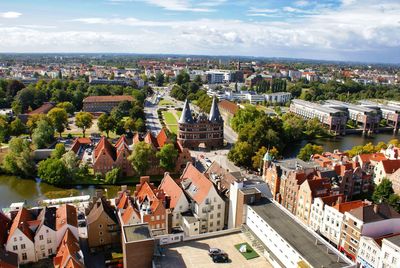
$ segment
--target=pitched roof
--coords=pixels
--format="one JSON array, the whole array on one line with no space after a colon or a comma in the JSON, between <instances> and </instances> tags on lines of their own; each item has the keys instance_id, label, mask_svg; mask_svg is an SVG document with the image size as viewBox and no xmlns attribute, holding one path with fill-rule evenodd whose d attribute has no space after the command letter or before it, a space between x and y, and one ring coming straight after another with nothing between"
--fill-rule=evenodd
<instances>
[{"instance_id":1,"label":"pitched roof","mask_svg":"<svg viewBox=\"0 0 400 268\"><path fill-rule=\"evenodd\" d=\"M162 189L157 189L154 185L149 183L148 178L149 177L142 177L141 184L136 186L135 197L140 204L147 201L150 202L150 208L152 212L156 211L160 205L161 205L164 200L165 196L165 194ZM146 178L145 180L142 178Z\"/></svg>"},{"instance_id":2,"label":"pitched roof","mask_svg":"<svg viewBox=\"0 0 400 268\"><path fill-rule=\"evenodd\" d=\"M7 240L8 230L11 224L11 220L1 211L0 212L0 245L3 245Z\"/></svg>"},{"instance_id":3,"label":"pitched roof","mask_svg":"<svg viewBox=\"0 0 400 268\"><path fill-rule=\"evenodd\" d=\"M186 193L198 203L202 203L206 197L213 186L213 183L202 173L195 167L189 162L180 178L181 178L182 182L181 183Z\"/></svg>"},{"instance_id":4,"label":"pitched roof","mask_svg":"<svg viewBox=\"0 0 400 268\"><path fill-rule=\"evenodd\" d=\"M212 104L209 115L209 121L214 122L223 122L223 120L219 110L217 100L215 96L214 95L212 102Z\"/></svg>"},{"instance_id":5,"label":"pitched roof","mask_svg":"<svg viewBox=\"0 0 400 268\"><path fill-rule=\"evenodd\" d=\"M84 267L83 259L80 253L80 249L78 241L69 229L67 229L61 242L56 255L53 260L54 268L79 268Z\"/></svg>"},{"instance_id":6,"label":"pitched roof","mask_svg":"<svg viewBox=\"0 0 400 268\"><path fill-rule=\"evenodd\" d=\"M158 145L158 144L157 140L150 131L148 131L145 136L143 141L146 143L151 145L155 147L156 148L160 147Z\"/></svg>"},{"instance_id":7,"label":"pitched roof","mask_svg":"<svg viewBox=\"0 0 400 268\"><path fill-rule=\"evenodd\" d=\"M306 183L308 183L313 197L324 196L328 195L330 193L331 185L330 180L325 178L315 178L311 180L306 180Z\"/></svg>"},{"instance_id":8,"label":"pitched roof","mask_svg":"<svg viewBox=\"0 0 400 268\"><path fill-rule=\"evenodd\" d=\"M39 214L37 218L40 222L39 226L37 227L39 228L44 225L45 226L46 226L53 230L56 230L56 212L57 208L53 207L44 207Z\"/></svg>"},{"instance_id":9,"label":"pitched roof","mask_svg":"<svg viewBox=\"0 0 400 268\"><path fill-rule=\"evenodd\" d=\"M74 154L78 153L79 149L82 145L88 145L92 143L91 139L90 138L86 138L80 137L82 138L77 138L75 139L73 144L71 148L72 151L76 153Z\"/></svg>"},{"instance_id":10,"label":"pitched roof","mask_svg":"<svg viewBox=\"0 0 400 268\"><path fill-rule=\"evenodd\" d=\"M112 219L118 225L118 221L115 212L114 208L106 201L104 197L99 197L96 201L94 205L89 213L87 217L87 223L88 225L96 221L98 218L102 213L106 213L110 219Z\"/></svg>"},{"instance_id":11,"label":"pitched roof","mask_svg":"<svg viewBox=\"0 0 400 268\"><path fill-rule=\"evenodd\" d=\"M370 154L360 154L359 157L361 160L361 161L365 163L365 162L376 161L378 162L386 159L385 155L382 153L374 153Z\"/></svg>"},{"instance_id":12,"label":"pitched roof","mask_svg":"<svg viewBox=\"0 0 400 268\"><path fill-rule=\"evenodd\" d=\"M358 200L354 201L346 202L334 205L333 207L341 213L343 214L344 213L347 211L349 211L360 207L363 206L369 205L370 204L366 202L361 200Z\"/></svg>"},{"instance_id":13,"label":"pitched roof","mask_svg":"<svg viewBox=\"0 0 400 268\"><path fill-rule=\"evenodd\" d=\"M94 152L94 157L96 161L97 159L103 152L108 155L114 160L116 159L116 154L115 149L111 144L106 137L103 136L100 140L98 144L96 146Z\"/></svg>"},{"instance_id":14,"label":"pitched roof","mask_svg":"<svg viewBox=\"0 0 400 268\"><path fill-rule=\"evenodd\" d=\"M340 195L333 195L329 196L321 197L322 202L326 205L330 206L334 206L334 205L342 203L345 197L343 194L338 194Z\"/></svg>"},{"instance_id":15,"label":"pitched roof","mask_svg":"<svg viewBox=\"0 0 400 268\"><path fill-rule=\"evenodd\" d=\"M47 102L43 103L43 105L36 109L28 113L29 115L40 114L47 114L51 109L55 107L55 104L50 102Z\"/></svg>"},{"instance_id":16,"label":"pitched roof","mask_svg":"<svg viewBox=\"0 0 400 268\"><path fill-rule=\"evenodd\" d=\"M373 222L387 219L396 218L400 218L400 214L395 211L390 205L384 203L382 204L376 204L359 207L354 209L348 212L352 215L365 223Z\"/></svg>"},{"instance_id":17,"label":"pitched roof","mask_svg":"<svg viewBox=\"0 0 400 268\"><path fill-rule=\"evenodd\" d=\"M400 168L400 160L396 159L397 160L384 159L386 160L382 160L381 162L386 173L387 174L392 174Z\"/></svg>"},{"instance_id":18,"label":"pitched roof","mask_svg":"<svg viewBox=\"0 0 400 268\"><path fill-rule=\"evenodd\" d=\"M125 211L124 212L122 216L122 220L123 224L128 224L132 217L134 217L140 219L140 217L139 213L133 206L129 204Z\"/></svg>"},{"instance_id":19,"label":"pitched roof","mask_svg":"<svg viewBox=\"0 0 400 268\"><path fill-rule=\"evenodd\" d=\"M229 190L231 185L233 185L235 181L240 181L244 180L241 178L237 178L217 163L215 160L205 172L205 174L208 178L216 183L216 179L219 179L221 183L221 188Z\"/></svg>"},{"instance_id":20,"label":"pitched roof","mask_svg":"<svg viewBox=\"0 0 400 268\"><path fill-rule=\"evenodd\" d=\"M26 208L22 207L18 212L15 218L14 219L9 232L8 241L12 237L17 229L18 229L23 233L24 233L26 237L33 241L33 234L29 227L28 221L30 221L34 220L33 216Z\"/></svg>"},{"instance_id":21,"label":"pitched roof","mask_svg":"<svg viewBox=\"0 0 400 268\"><path fill-rule=\"evenodd\" d=\"M166 133L164 128L163 127L157 136L157 143L160 148L162 148L168 141L168 137Z\"/></svg>"},{"instance_id":22,"label":"pitched roof","mask_svg":"<svg viewBox=\"0 0 400 268\"><path fill-rule=\"evenodd\" d=\"M124 209L128 206L129 198L128 194L125 192L123 192L122 195L119 200L117 206L118 209Z\"/></svg>"},{"instance_id":23,"label":"pitched roof","mask_svg":"<svg viewBox=\"0 0 400 268\"><path fill-rule=\"evenodd\" d=\"M220 108L230 112L230 113L235 114L236 114L239 109L238 105L237 105L234 103L227 100L221 100L218 105L219 105Z\"/></svg>"},{"instance_id":24,"label":"pitched roof","mask_svg":"<svg viewBox=\"0 0 400 268\"><path fill-rule=\"evenodd\" d=\"M135 99L131 96L127 95L122 95L120 96L92 96L86 97L83 101L83 103L90 103L107 102L117 102L128 101L132 101Z\"/></svg>"},{"instance_id":25,"label":"pitched roof","mask_svg":"<svg viewBox=\"0 0 400 268\"><path fill-rule=\"evenodd\" d=\"M178 122L179 123L193 123L194 121L192 116L192 112L189 105L189 101L190 100L186 99L184 105L182 113L180 118Z\"/></svg>"},{"instance_id":26,"label":"pitched roof","mask_svg":"<svg viewBox=\"0 0 400 268\"><path fill-rule=\"evenodd\" d=\"M78 227L77 215L77 211L75 206L67 204L63 204L57 209L56 214L56 230L60 230L65 224L67 224L71 226Z\"/></svg>"},{"instance_id":27,"label":"pitched roof","mask_svg":"<svg viewBox=\"0 0 400 268\"><path fill-rule=\"evenodd\" d=\"M183 195L185 199L186 198L183 192L183 191L170 175L167 173L165 173L164 177L159 186L159 189L162 189L165 193L166 195L170 197L170 208L175 208L179 200Z\"/></svg>"}]
</instances>

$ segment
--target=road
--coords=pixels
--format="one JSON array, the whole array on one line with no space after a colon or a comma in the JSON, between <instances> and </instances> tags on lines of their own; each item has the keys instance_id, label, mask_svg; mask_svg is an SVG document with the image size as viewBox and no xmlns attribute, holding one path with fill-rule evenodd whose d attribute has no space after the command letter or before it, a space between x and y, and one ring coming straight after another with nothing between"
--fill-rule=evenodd
<instances>
[{"instance_id":1,"label":"road","mask_svg":"<svg viewBox=\"0 0 400 268\"><path fill-rule=\"evenodd\" d=\"M158 101L156 96L155 95L146 99L145 104L144 110L146 121L146 128L152 132L152 134L157 135L161 129L162 127L160 121L159 121L157 112L158 106Z\"/></svg>"}]
</instances>

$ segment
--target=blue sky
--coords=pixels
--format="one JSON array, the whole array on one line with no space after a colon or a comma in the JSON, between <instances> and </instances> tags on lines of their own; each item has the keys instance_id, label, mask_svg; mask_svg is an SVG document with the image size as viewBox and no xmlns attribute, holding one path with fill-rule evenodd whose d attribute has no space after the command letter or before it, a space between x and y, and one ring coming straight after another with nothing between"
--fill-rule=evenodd
<instances>
[{"instance_id":1,"label":"blue sky","mask_svg":"<svg viewBox=\"0 0 400 268\"><path fill-rule=\"evenodd\" d=\"M0 52L110 52L236 55L299 58L400 63L400 0L327 0L323 1L305 0L290 1L286 0L209 0L202 1L186 0L1 0L0 11Z\"/></svg>"}]
</instances>

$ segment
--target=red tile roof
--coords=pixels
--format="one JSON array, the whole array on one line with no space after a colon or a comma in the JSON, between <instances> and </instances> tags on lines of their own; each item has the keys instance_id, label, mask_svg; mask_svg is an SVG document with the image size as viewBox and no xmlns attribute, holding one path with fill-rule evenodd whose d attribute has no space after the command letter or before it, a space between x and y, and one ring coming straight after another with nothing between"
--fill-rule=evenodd
<instances>
[{"instance_id":1,"label":"red tile roof","mask_svg":"<svg viewBox=\"0 0 400 268\"><path fill-rule=\"evenodd\" d=\"M382 203L383 204L375 204L364 206L359 207L352 210L348 212L365 223L372 222L374 222L387 219L396 218L400 218L400 214L395 211L390 205Z\"/></svg>"},{"instance_id":2,"label":"red tile roof","mask_svg":"<svg viewBox=\"0 0 400 268\"><path fill-rule=\"evenodd\" d=\"M321 199L325 205L332 206L334 206L341 203L345 200L345 196L342 194L338 194L340 195L337 195L321 197Z\"/></svg>"},{"instance_id":3,"label":"red tile roof","mask_svg":"<svg viewBox=\"0 0 400 268\"><path fill-rule=\"evenodd\" d=\"M157 136L156 140L157 140L158 147L162 147L167 143L168 139L167 135L164 128L162 128L160 132Z\"/></svg>"},{"instance_id":4,"label":"red tile roof","mask_svg":"<svg viewBox=\"0 0 400 268\"><path fill-rule=\"evenodd\" d=\"M190 163L188 163L180 178L181 178L185 190L198 204L202 203L208 194L212 187L214 187L212 182L202 173L195 167Z\"/></svg>"},{"instance_id":5,"label":"red tile roof","mask_svg":"<svg viewBox=\"0 0 400 268\"><path fill-rule=\"evenodd\" d=\"M54 268L79 268L84 267L83 259L81 257L79 253L80 250L79 243L75 237L68 228L60 244L56 255L53 260Z\"/></svg>"},{"instance_id":6,"label":"red tile roof","mask_svg":"<svg viewBox=\"0 0 400 268\"><path fill-rule=\"evenodd\" d=\"M175 208L179 200L183 195L185 198L183 191L170 175L167 173L165 173L164 177L159 186L159 189L162 189L165 193L166 195L170 197L170 208Z\"/></svg>"},{"instance_id":7,"label":"red tile roof","mask_svg":"<svg viewBox=\"0 0 400 268\"><path fill-rule=\"evenodd\" d=\"M104 152L106 154L110 156L114 161L116 158L116 154L115 149L111 144L106 137L103 136L100 140L98 144L96 146L94 152L94 157L97 161L98 156Z\"/></svg>"},{"instance_id":8,"label":"red tile roof","mask_svg":"<svg viewBox=\"0 0 400 268\"><path fill-rule=\"evenodd\" d=\"M82 101L85 103L89 103L94 102L92 103L105 102L117 102L128 101L132 101L135 99L131 96L127 95L123 95L121 96L91 96L87 97Z\"/></svg>"},{"instance_id":9,"label":"red tile roof","mask_svg":"<svg viewBox=\"0 0 400 268\"><path fill-rule=\"evenodd\" d=\"M72 151L76 153L74 154L78 153L79 149L82 145L88 145L92 143L91 139L89 138L85 138L81 137L83 138L76 138L71 148Z\"/></svg>"},{"instance_id":10,"label":"red tile roof","mask_svg":"<svg viewBox=\"0 0 400 268\"><path fill-rule=\"evenodd\" d=\"M0 245L3 245L7 240L8 231L11 224L11 220L4 214L0 210Z\"/></svg>"},{"instance_id":11,"label":"red tile roof","mask_svg":"<svg viewBox=\"0 0 400 268\"><path fill-rule=\"evenodd\" d=\"M157 140L150 131L148 131L143 141L147 143L148 144L152 145L156 148L160 147L158 145L158 144Z\"/></svg>"},{"instance_id":12,"label":"red tile roof","mask_svg":"<svg viewBox=\"0 0 400 268\"><path fill-rule=\"evenodd\" d=\"M386 173L387 174L391 174L393 173L400 168L400 160L394 160L384 159L386 160L382 160L381 162Z\"/></svg>"},{"instance_id":13,"label":"red tile roof","mask_svg":"<svg viewBox=\"0 0 400 268\"><path fill-rule=\"evenodd\" d=\"M47 114L51 109L55 107L55 104L50 102L45 102L43 105L36 109L28 113L29 115L40 114Z\"/></svg>"},{"instance_id":14,"label":"red tile roof","mask_svg":"<svg viewBox=\"0 0 400 268\"><path fill-rule=\"evenodd\" d=\"M235 103L225 100L221 100L218 104L219 108L227 111L231 113L232 114L236 114L239 109L238 105L235 104Z\"/></svg>"},{"instance_id":15,"label":"red tile roof","mask_svg":"<svg viewBox=\"0 0 400 268\"><path fill-rule=\"evenodd\" d=\"M33 234L30 228L29 227L28 221L30 221L34 220L33 216L27 209L23 207L18 212L15 218L14 219L9 232L8 241L13 236L15 231L18 229L23 233L24 233L26 237L33 241Z\"/></svg>"},{"instance_id":16,"label":"red tile roof","mask_svg":"<svg viewBox=\"0 0 400 268\"><path fill-rule=\"evenodd\" d=\"M122 216L122 220L124 224L127 224L133 216L134 217L140 219L140 217L139 213L132 205L128 205L128 206L124 212Z\"/></svg>"},{"instance_id":17,"label":"red tile roof","mask_svg":"<svg viewBox=\"0 0 400 268\"><path fill-rule=\"evenodd\" d=\"M149 183L149 177L141 177L141 184L140 184L136 186L135 196L139 203L143 203L146 200L150 201L150 208L152 212L156 211L160 205L164 205L161 203L163 202L165 198L165 194L162 189L157 189L154 185Z\"/></svg>"},{"instance_id":18,"label":"red tile roof","mask_svg":"<svg viewBox=\"0 0 400 268\"><path fill-rule=\"evenodd\" d=\"M56 230L60 230L65 224L67 224L71 226L78 227L77 215L77 211L75 206L67 204L63 204L57 209L56 214Z\"/></svg>"},{"instance_id":19,"label":"red tile roof","mask_svg":"<svg viewBox=\"0 0 400 268\"><path fill-rule=\"evenodd\" d=\"M353 209L359 208L359 207L368 205L371 203L360 200L355 200L357 201L346 202L334 205L333 207L341 213L344 214L344 213L349 211Z\"/></svg>"},{"instance_id":20,"label":"red tile roof","mask_svg":"<svg viewBox=\"0 0 400 268\"><path fill-rule=\"evenodd\" d=\"M376 161L378 162L386 159L385 155L382 153L373 153L371 154L363 154L359 155L359 157L361 160L361 161L365 163L365 162Z\"/></svg>"}]
</instances>

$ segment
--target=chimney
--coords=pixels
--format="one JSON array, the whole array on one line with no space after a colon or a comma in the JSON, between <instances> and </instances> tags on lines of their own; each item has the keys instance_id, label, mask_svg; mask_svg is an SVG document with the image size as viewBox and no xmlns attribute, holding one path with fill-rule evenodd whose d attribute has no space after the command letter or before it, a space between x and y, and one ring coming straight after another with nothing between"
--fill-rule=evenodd
<instances>
[{"instance_id":1,"label":"chimney","mask_svg":"<svg viewBox=\"0 0 400 268\"><path fill-rule=\"evenodd\" d=\"M374 213L377 214L379 213L379 205L378 204L374 204L373 207Z\"/></svg>"}]
</instances>

